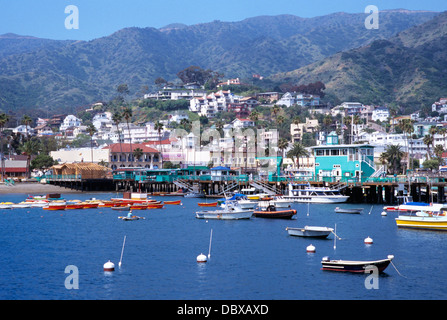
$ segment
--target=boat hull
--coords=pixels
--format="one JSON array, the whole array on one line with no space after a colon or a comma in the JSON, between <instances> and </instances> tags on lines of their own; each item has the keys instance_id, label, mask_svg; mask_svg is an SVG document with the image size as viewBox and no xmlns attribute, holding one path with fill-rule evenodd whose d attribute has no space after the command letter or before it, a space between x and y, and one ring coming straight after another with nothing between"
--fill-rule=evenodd
<instances>
[{"instance_id":1,"label":"boat hull","mask_svg":"<svg viewBox=\"0 0 447 320\"><path fill-rule=\"evenodd\" d=\"M439 217L428 217L404 216L400 216L395 219L397 226L403 228L424 229L428 230L432 230L447 231L447 219L445 216Z\"/></svg>"},{"instance_id":2,"label":"boat hull","mask_svg":"<svg viewBox=\"0 0 447 320\"><path fill-rule=\"evenodd\" d=\"M256 217L262 218L281 219L291 219L295 214L296 216L296 210L291 209L293 210L289 210L269 211L254 211L253 214Z\"/></svg>"},{"instance_id":3,"label":"boat hull","mask_svg":"<svg viewBox=\"0 0 447 320\"><path fill-rule=\"evenodd\" d=\"M220 210L216 210L218 211L202 211L196 212L196 218L201 219L208 219L227 220L250 219L253 214L253 211L249 211L229 212L223 212Z\"/></svg>"},{"instance_id":4,"label":"boat hull","mask_svg":"<svg viewBox=\"0 0 447 320\"><path fill-rule=\"evenodd\" d=\"M368 269L372 267L376 267L379 272L383 272L388 266L393 258L389 258L385 259L373 261L358 261L338 260L322 261L322 270L329 271L347 272L356 273L365 273Z\"/></svg>"},{"instance_id":5,"label":"boat hull","mask_svg":"<svg viewBox=\"0 0 447 320\"><path fill-rule=\"evenodd\" d=\"M163 203L166 205L179 205L181 204L181 200L177 200L175 201L164 201Z\"/></svg>"},{"instance_id":6,"label":"boat hull","mask_svg":"<svg viewBox=\"0 0 447 320\"><path fill-rule=\"evenodd\" d=\"M304 237L319 238L326 238L330 235L333 230L332 228L322 227L310 227L306 226L303 228L293 228L287 227L286 230L287 230L289 235L294 236Z\"/></svg>"},{"instance_id":7,"label":"boat hull","mask_svg":"<svg viewBox=\"0 0 447 320\"><path fill-rule=\"evenodd\" d=\"M318 197L320 196L284 196L284 199L299 203L344 203L348 200L349 196L324 196Z\"/></svg>"},{"instance_id":8,"label":"boat hull","mask_svg":"<svg viewBox=\"0 0 447 320\"><path fill-rule=\"evenodd\" d=\"M336 207L334 211L337 213L345 213L356 214L360 214L363 210L363 208L346 209Z\"/></svg>"},{"instance_id":9,"label":"boat hull","mask_svg":"<svg viewBox=\"0 0 447 320\"><path fill-rule=\"evenodd\" d=\"M219 202L213 202L211 203L198 203L198 206L203 207L216 207L218 203Z\"/></svg>"}]
</instances>

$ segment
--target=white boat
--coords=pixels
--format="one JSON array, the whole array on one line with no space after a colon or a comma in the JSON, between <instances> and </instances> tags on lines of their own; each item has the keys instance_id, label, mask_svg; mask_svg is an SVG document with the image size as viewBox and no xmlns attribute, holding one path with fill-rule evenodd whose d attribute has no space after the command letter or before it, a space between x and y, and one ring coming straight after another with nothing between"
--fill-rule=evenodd
<instances>
[{"instance_id":1,"label":"white boat","mask_svg":"<svg viewBox=\"0 0 447 320\"><path fill-rule=\"evenodd\" d=\"M10 206L13 208L29 208L31 207L31 203L27 202L19 202L21 203L13 204Z\"/></svg>"},{"instance_id":2,"label":"white boat","mask_svg":"<svg viewBox=\"0 0 447 320\"><path fill-rule=\"evenodd\" d=\"M274 199L270 200L260 200L258 205L260 209L261 208L266 208L271 205L272 205L276 208L291 208L291 206L294 201L286 199L285 199L282 197L275 197Z\"/></svg>"},{"instance_id":3,"label":"white boat","mask_svg":"<svg viewBox=\"0 0 447 320\"><path fill-rule=\"evenodd\" d=\"M360 214L363 210L363 208L343 208L337 207L333 210L337 213L343 213Z\"/></svg>"},{"instance_id":4,"label":"white boat","mask_svg":"<svg viewBox=\"0 0 447 320\"><path fill-rule=\"evenodd\" d=\"M227 220L250 219L253 214L253 209L242 209L239 204L237 200L228 200L228 198L225 202L225 208L220 210L214 210L206 211L208 210L200 211L196 211L196 218L201 219L212 219Z\"/></svg>"},{"instance_id":5,"label":"white boat","mask_svg":"<svg viewBox=\"0 0 447 320\"><path fill-rule=\"evenodd\" d=\"M296 236L305 237L324 238L328 237L330 233L332 233L334 229L332 228L316 226L306 226L302 228L298 228L288 227L286 229L289 235Z\"/></svg>"},{"instance_id":6,"label":"white boat","mask_svg":"<svg viewBox=\"0 0 447 320\"><path fill-rule=\"evenodd\" d=\"M201 193L191 192L184 194L184 197L187 198L201 198L205 197L205 195Z\"/></svg>"},{"instance_id":7,"label":"white boat","mask_svg":"<svg viewBox=\"0 0 447 320\"><path fill-rule=\"evenodd\" d=\"M348 200L349 196L345 196L341 194L339 189L333 189L326 187L313 187L308 184L296 184L288 183L288 195L283 197L284 199L291 200L295 202L312 203L343 203Z\"/></svg>"},{"instance_id":8,"label":"white boat","mask_svg":"<svg viewBox=\"0 0 447 320\"><path fill-rule=\"evenodd\" d=\"M407 203L398 207L399 214L397 218L395 218L396 224L399 227L419 229L438 230L447 231L447 205L435 203L433 204L427 205L411 203Z\"/></svg>"},{"instance_id":9,"label":"white boat","mask_svg":"<svg viewBox=\"0 0 447 320\"><path fill-rule=\"evenodd\" d=\"M240 193L246 196L248 200L258 200L269 195L266 193L262 193L261 190L260 190L256 188L252 187L250 188L244 188L240 190Z\"/></svg>"},{"instance_id":10,"label":"white boat","mask_svg":"<svg viewBox=\"0 0 447 320\"><path fill-rule=\"evenodd\" d=\"M1 202L0 205L0 209L11 209L13 204L12 202Z\"/></svg>"},{"instance_id":11,"label":"white boat","mask_svg":"<svg viewBox=\"0 0 447 320\"><path fill-rule=\"evenodd\" d=\"M241 208L249 210L249 209L254 210L254 209L258 204L258 202L256 201L245 199L241 200L238 200L238 202Z\"/></svg>"}]
</instances>

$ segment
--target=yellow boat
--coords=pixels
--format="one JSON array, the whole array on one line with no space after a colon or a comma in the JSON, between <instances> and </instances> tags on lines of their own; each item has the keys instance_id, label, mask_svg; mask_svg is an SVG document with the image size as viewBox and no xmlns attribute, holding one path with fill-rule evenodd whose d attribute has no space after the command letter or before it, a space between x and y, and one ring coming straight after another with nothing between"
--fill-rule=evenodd
<instances>
[{"instance_id":1,"label":"yellow boat","mask_svg":"<svg viewBox=\"0 0 447 320\"><path fill-rule=\"evenodd\" d=\"M411 207L407 205L405 208L401 204L402 209L407 209L406 213L401 213L395 220L398 227L410 228L447 231L447 206L442 204L432 204L425 206L413 206Z\"/></svg>"}]
</instances>

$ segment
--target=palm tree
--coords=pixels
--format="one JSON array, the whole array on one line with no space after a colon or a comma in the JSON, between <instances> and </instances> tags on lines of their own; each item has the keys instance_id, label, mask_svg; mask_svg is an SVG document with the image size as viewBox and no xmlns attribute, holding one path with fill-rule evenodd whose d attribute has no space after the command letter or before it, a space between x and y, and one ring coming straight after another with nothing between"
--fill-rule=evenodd
<instances>
[{"instance_id":1,"label":"palm tree","mask_svg":"<svg viewBox=\"0 0 447 320\"><path fill-rule=\"evenodd\" d=\"M121 134L119 129L119 125L123 117L121 113L117 111L112 116L112 120L116 126L117 131L118 135L118 139L120 147L120 152L119 161L121 161L122 147L121 138Z\"/></svg>"},{"instance_id":2,"label":"palm tree","mask_svg":"<svg viewBox=\"0 0 447 320\"><path fill-rule=\"evenodd\" d=\"M401 146L397 145L388 145L384 153L384 158L386 158L388 163L392 166L393 170L393 174L397 174L398 173L398 169L400 165L401 160L404 154L401 150Z\"/></svg>"},{"instance_id":3,"label":"palm tree","mask_svg":"<svg viewBox=\"0 0 447 320\"><path fill-rule=\"evenodd\" d=\"M163 168L163 157L161 147L161 131L163 130L164 126L163 124L158 121L157 121L154 126L154 129L158 132L159 140L159 147L161 155L161 168Z\"/></svg>"},{"instance_id":4,"label":"palm tree","mask_svg":"<svg viewBox=\"0 0 447 320\"><path fill-rule=\"evenodd\" d=\"M35 154L38 154L41 148L41 144L39 140L33 139L31 139L27 141L20 147L22 154L23 154L27 156L27 177L29 178L31 173L30 172L30 168L31 156Z\"/></svg>"},{"instance_id":5,"label":"palm tree","mask_svg":"<svg viewBox=\"0 0 447 320\"><path fill-rule=\"evenodd\" d=\"M287 157L291 158L296 157L296 160L297 168L299 168L299 158L301 157L305 157L309 156L309 153L303 145L299 143L294 143L291 150L287 153Z\"/></svg>"},{"instance_id":6,"label":"palm tree","mask_svg":"<svg viewBox=\"0 0 447 320\"><path fill-rule=\"evenodd\" d=\"M87 128L86 130L89 135L90 135L91 153L91 161L93 164L93 136L97 131L96 127L92 124L90 124Z\"/></svg>"},{"instance_id":7,"label":"palm tree","mask_svg":"<svg viewBox=\"0 0 447 320\"><path fill-rule=\"evenodd\" d=\"M21 121L22 121L22 122L25 126L26 132L26 136L28 140L29 137L28 132L28 128L32 121L32 118L30 116L26 115L24 115Z\"/></svg>"},{"instance_id":8,"label":"palm tree","mask_svg":"<svg viewBox=\"0 0 447 320\"><path fill-rule=\"evenodd\" d=\"M6 124L9 120L9 116L7 114L3 113L1 113L0 116L0 145L1 167L2 181L4 181L4 170L5 166L4 161L5 159L3 151L3 130Z\"/></svg>"},{"instance_id":9,"label":"palm tree","mask_svg":"<svg viewBox=\"0 0 447 320\"><path fill-rule=\"evenodd\" d=\"M423 143L427 146L427 153L428 159L431 159L431 150L430 146L433 144L434 139L432 135L426 134L423 139Z\"/></svg>"},{"instance_id":10,"label":"palm tree","mask_svg":"<svg viewBox=\"0 0 447 320\"><path fill-rule=\"evenodd\" d=\"M414 125L414 120L408 119L404 119L398 123L398 127L401 129L405 136L405 138L407 145L407 151L408 149L407 156L407 170L411 169L410 168L410 148L408 140L409 136L411 136L411 133L414 132L414 128L413 123Z\"/></svg>"},{"instance_id":11,"label":"palm tree","mask_svg":"<svg viewBox=\"0 0 447 320\"><path fill-rule=\"evenodd\" d=\"M289 141L288 140L284 138L280 138L278 142L278 147L281 151L281 155L284 159L284 150L288 147L289 143Z\"/></svg>"},{"instance_id":12,"label":"palm tree","mask_svg":"<svg viewBox=\"0 0 447 320\"><path fill-rule=\"evenodd\" d=\"M133 155L137 161L138 160L139 160L143 154L143 150L141 148L137 148L133 150Z\"/></svg>"},{"instance_id":13,"label":"palm tree","mask_svg":"<svg viewBox=\"0 0 447 320\"><path fill-rule=\"evenodd\" d=\"M130 149L129 154L131 158L132 159L130 161L132 166L133 162L132 149L131 136L129 124L129 121L132 117L132 109L129 107L125 107L122 113L122 116L125 118L127 125L129 136L129 141Z\"/></svg>"}]
</instances>

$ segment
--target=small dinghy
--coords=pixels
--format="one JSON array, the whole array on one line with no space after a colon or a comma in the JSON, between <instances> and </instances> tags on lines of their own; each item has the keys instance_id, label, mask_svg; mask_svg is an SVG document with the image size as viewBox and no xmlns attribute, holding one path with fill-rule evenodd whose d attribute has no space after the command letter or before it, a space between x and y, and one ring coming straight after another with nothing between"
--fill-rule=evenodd
<instances>
[{"instance_id":1,"label":"small dinghy","mask_svg":"<svg viewBox=\"0 0 447 320\"><path fill-rule=\"evenodd\" d=\"M278 211L274 205L270 205L264 209L254 211L253 214L255 217L266 218L286 219L290 219L295 215L296 215L297 211L293 209L279 210Z\"/></svg>"},{"instance_id":2,"label":"small dinghy","mask_svg":"<svg viewBox=\"0 0 447 320\"><path fill-rule=\"evenodd\" d=\"M332 233L334 229L332 228L316 226L304 226L303 228L299 228L287 227L286 230L287 231L289 235L294 236L304 237L321 238L326 238Z\"/></svg>"},{"instance_id":3,"label":"small dinghy","mask_svg":"<svg viewBox=\"0 0 447 320\"><path fill-rule=\"evenodd\" d=\"M363 208L354 208L350 209L344 208L336 207L334 211L337 213L343 213L360 214L363 210Z\"/></svg>"},{"instance_id":4,"label":"small dinghy","mask_svg":"<svg viewBox=\"0 0 447 320\"><path fill-rule=\"evenodd\" d=\"M340 260L330 260L329 257L323 257L322 262L321 260L322 266L322 270L333 271L337 271L357 273L364 273L369 268L373 267L377 268L379 272L383 272L388 266L394 257L393 255L388 255L386 259L369 261L362 261Z\"/></svg>"}]
</instances>

